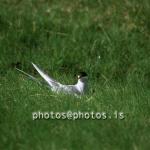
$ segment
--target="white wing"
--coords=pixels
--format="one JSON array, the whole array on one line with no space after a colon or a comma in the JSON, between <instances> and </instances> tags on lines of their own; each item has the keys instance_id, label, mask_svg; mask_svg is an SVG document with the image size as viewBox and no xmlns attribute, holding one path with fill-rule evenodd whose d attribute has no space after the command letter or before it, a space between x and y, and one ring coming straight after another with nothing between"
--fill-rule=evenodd
<instances>
[{"instance_id":1,"label":"white wing","mask_svg":"<svg viewBox=\"0 0 150 150\"><path fill-rule=\"evenodd\" d=\"M39 68L33 63L32 64L34 67L45 81L52 87L57 87L61 86L61 84L55 80L50 77L46 74Z\"/></svg>"}]
</instances>

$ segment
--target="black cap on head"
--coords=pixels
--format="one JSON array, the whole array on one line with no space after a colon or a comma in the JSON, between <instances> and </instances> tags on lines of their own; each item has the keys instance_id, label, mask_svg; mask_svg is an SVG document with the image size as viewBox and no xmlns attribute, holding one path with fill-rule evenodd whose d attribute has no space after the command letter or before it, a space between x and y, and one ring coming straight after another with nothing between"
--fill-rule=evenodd
<instances>
[{"instance_id":1,"label":"black cap on head","mask_svg":"<svg viewBox=\"0 0 150 150\"><path fill-rule=\"evenodd\" d=\"M78 75L78 77L79 79L83 77L87 77L87 73L83 72L79 72Z\"/></svg>"}]
</instances>

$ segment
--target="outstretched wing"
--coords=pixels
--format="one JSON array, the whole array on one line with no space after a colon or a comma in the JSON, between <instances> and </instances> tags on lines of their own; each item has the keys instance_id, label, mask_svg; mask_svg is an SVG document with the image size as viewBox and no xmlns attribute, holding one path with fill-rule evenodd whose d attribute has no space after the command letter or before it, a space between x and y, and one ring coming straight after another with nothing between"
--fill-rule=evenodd
<instances>
[{"instance_id":1,"label":"outstretched wing","mask_svg":"<svg viewBox=\"0 0 150 150\"><path fill-rule=\"evenodd\" d=\"M38 67L33 63L32 64L37 71L41 76L51 87L56 86L60 86L61 84L55 80L50 77L45 73Z\"/></svg>"}]
</instances>

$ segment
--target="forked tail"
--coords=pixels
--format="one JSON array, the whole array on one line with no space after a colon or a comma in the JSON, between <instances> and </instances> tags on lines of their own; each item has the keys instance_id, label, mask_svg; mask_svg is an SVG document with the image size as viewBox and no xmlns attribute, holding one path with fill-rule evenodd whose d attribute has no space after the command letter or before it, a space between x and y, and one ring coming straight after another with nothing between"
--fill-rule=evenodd
<instances>
[{"instance_id":1,"label":"forked tail","mask_svg":"<svg viewBox=\"0 0 150 150\"><path fill-rule=\"evenodd\" d=\"M35 81L41 85L44 84L38 80L38 79L27 73L22 70L21 70L17 68L15 69L29 77L31 79Z\"/></svg>"}]
</instances>

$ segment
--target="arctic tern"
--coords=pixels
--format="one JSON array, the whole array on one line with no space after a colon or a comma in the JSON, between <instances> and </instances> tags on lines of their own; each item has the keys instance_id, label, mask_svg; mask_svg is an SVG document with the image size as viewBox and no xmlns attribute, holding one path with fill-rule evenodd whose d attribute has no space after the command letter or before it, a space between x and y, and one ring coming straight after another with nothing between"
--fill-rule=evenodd
<instances>
[{"instance_id":1,"label":"arctic tern","mask_svg":"<svg viewBox=\"0 0 150 150\"><path fill-rule=\"evenodd\" d=\"M78 77L77 75L78 80L76 84L72 85L66 85L62 84L59 82L50 77L45 73L38 67L33 62L32 64L33 66L36 70L46 82L49 88L54 92L58 93L62 92L68 94L72 94L76 96L77 96L85 94L85 93L87 89L87 85L88 77L86 73L84 72L79 72ZM17 68L15 68L19 71L30 77L32 79L36 81L41 84L41 82L39 82L36 78L29 74Z\"/></svg>"}]
</instances>

